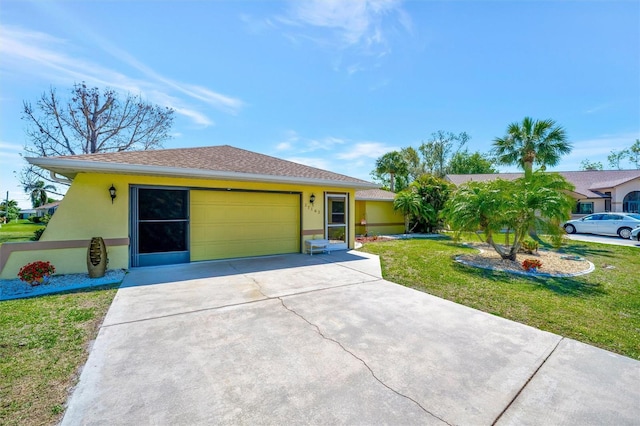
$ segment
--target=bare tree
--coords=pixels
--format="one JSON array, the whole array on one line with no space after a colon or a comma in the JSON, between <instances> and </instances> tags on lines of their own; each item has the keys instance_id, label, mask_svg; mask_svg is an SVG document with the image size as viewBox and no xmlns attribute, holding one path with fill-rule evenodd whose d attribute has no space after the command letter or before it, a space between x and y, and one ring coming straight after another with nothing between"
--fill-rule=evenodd
<instances>
[{"instance_id":1,"label":"bare tree","mask_svg":"<svg viewBox=\"0 0 640 426\"><path fill-rule=\"evenodd\" d=\"M27 122L26 135L30 141L25 148L26 155L44 157L95 153L153 149L162 147L162 142L170 138L169 132L173 123L173 109L147 103L141 97L129 94L121 101L117 92L111 89L88 88L85 83L74 85L69 100L60 99L53 88L43 94L34 106L28 102L24 101L23 119ZM38 168L26 167L21 176L23 184L34 181L33 174L50 181Z\"/></svg>"},{"instance_id":2,"label":"bare tree","mask_svg":"<svg viewBox=\"0 0 640 426\"><path fill-rule=\"evenodd\" d=\"M429 173L441 178L445 176L448 172L448 165L452 157L464 147L470 138L466 132L462 132L457 135L451 132L447 132L440 130L431 134L431 139L424 143L418 148L424 160L425 169Z\"/></svg>"}]
</instances>

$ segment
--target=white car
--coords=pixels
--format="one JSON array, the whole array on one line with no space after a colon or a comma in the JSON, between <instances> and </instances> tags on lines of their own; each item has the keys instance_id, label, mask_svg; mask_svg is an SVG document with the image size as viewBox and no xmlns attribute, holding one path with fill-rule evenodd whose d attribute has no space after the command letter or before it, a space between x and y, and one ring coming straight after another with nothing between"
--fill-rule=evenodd
<instances>
[{"instance_id":1,"label":"white car","mask_svg":"<svg viewBox=\"0 0 640 426\"><path fill-rule=\"evenodd\" d=\"M565 231L570 234L577 233L585 233L607 235L617 235L622 238L629 239L633 231L640 226L640 213L594 213L576 220L569 220L564 226Z\"/></svg>"},{"instance_id":2,"label":"white car","mask_svg":"<svg viewBox=\"0 0 640 426\"><path fill-rule=\"evenodd\" d=\"M631 232L630 239L632 240L636 240L640 242L640 227L636 228Z\"/></svg>"}]
</instances>

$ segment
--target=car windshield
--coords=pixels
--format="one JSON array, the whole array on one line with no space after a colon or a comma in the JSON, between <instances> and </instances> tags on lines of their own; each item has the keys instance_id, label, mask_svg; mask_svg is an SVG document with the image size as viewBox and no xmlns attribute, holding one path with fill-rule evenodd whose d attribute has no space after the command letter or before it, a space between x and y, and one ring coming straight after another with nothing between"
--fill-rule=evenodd
<instances>
[{"instance_id":1,"label":"car windshield","mask_svg":"<svg viewBox=\"0 0 640 426\"><path fill-rule=\"evenodd\" d=\"M638 220L640 220L640 214L629 214L628 216Z\"/></svg>"}]
</instances>

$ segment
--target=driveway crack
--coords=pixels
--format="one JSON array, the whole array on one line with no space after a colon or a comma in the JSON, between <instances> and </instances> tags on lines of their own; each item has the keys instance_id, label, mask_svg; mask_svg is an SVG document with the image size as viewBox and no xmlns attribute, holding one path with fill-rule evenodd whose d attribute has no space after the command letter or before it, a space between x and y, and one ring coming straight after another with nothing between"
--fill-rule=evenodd
<instances>
[{"instance_id":1,"label":"driveway crack","mask_svg":"<svg viewBox=\"0 0 640 426\"><path fill-rule=\"evenodd\" d=\"M492 423L492 426L495 426L502 417L514 403L538 372L553 354L564 339L562 336L542 362L530 376L516 394L506 406Z\"/></svg>"},{"instance_id":2,"label":"driveway crack","mask_svg":"<svg viewBox=\"0 0 640 426\"><path fill-rule=\"evenodd\" d=\"M343 344L336 340L323 334L319 326L311 322L302 315L293 309L287 306L281 297L277 297L277 298L285 309L298 317L314 328L319 335L324 339L334 343L340 347L345 352L357 360L362 363L376 381L389 390L399 396L412 402L420 408L424 412L451 426L453 425L437 415L428 410L417 401L409 396L400 392L388 385L377 376L373 370L364 360L348 349Z\"/></svg>"},{"instance_id":3,"label":"driveway crack","mask_svg":"<svg viewBox=\"0 0 640 426\"><path fill-rule=\"evenodd\" d=\"M267 296L262 290L262 288L258 280L257 281L254 277L247 274L243 273L236 268L230 261L229 264L230 268L234 270L246 278L252 281L254 285L258 288L258 292L264 297L267 299L271 299L271 297Z\"/></svg>"}]
</instances>

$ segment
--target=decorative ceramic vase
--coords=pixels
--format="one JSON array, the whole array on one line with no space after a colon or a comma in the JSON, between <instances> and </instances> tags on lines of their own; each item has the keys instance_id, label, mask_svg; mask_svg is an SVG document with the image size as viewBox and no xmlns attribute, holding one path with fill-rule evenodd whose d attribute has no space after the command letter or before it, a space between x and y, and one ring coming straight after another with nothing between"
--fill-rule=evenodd
<instances>
[{"instance_id":1,"label":"decorative ceramic vase","mask_svg":"<svg viewBox=\"0 0 640 426\"><path fill-rule=\"evenodd\" d=\"M105 244L103 238L99 237L92 237L87 253L87 261L88 273L90 278L96 278L103 277L105 274L107 262L107 253Z\"/></svg>"}]
</instances>

